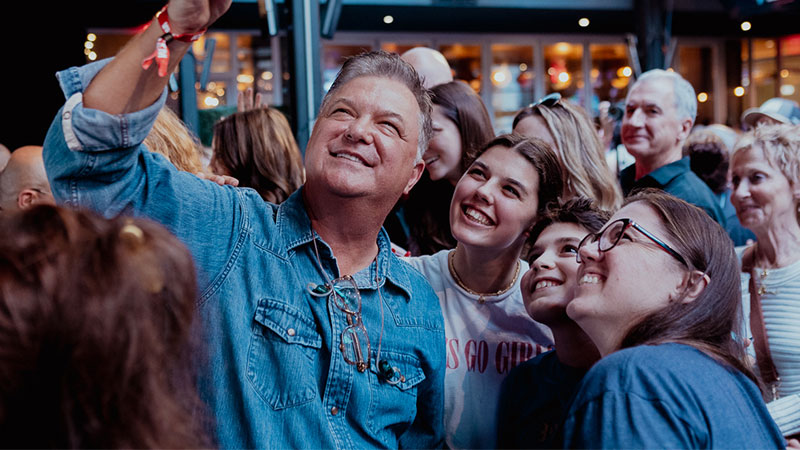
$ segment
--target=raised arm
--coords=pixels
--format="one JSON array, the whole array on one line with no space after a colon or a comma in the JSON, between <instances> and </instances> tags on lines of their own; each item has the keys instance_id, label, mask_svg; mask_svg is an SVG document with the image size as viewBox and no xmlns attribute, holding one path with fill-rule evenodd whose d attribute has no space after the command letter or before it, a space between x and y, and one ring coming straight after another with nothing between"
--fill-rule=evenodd
<instances>
[{"instance_id":1,"label":"raised arm","mask_svg":"<svg viewBox=\"0 0 800 450\"><path fill-rule=\"evenodd\" d=\"M157 39L164 34L158 20L154 18L147 29L134 37L92 81L84 92L84 106L112 114L123 114L139 111L152 104L159 98L168 81L169 76L159 76L158 65L155 61L146 71L142 67L142 62L156 50ZM167 11L169 25L174 36L197 33L211 25L229 8L232 0L173 0L168 3ZM167 44L169 59L166 74L172 73L192 43L172 39Z\"/></svg>"}]
</instances>

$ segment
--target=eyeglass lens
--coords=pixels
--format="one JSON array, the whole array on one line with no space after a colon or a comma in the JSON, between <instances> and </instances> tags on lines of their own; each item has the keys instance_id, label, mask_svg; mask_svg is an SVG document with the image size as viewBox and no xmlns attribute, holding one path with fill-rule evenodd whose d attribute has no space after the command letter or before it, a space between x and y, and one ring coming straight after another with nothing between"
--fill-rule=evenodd
<instances>
[{"instance_id":1,"label":"eyeglass lens","mask_svg":"<svg viewBox=\"0 0 800 450\"><path fill-rule=\"evenodd\" d=\"M348 314L360 314L361 310L361 300L359 291L355 282L350 276L339 278L333 281L333 287L332 292L334 302L338 308Z\"/></svg>"},{"instance_id":2,"label":"eyeglass lens","mask_svg":"<svg viewBox=\"0 0 800 450\"><path fill-rule=\"evenodd\" d=\"M349 364L357 366L357 370L362 372L366 369L368 362L364 355L365 351L368 353L370 349L369 339L365 328L360 321L345 328L341 334L340 349L345 360ZM367 349L364 349L362 343L365 343Z\"/></svg>"}]
</instances>

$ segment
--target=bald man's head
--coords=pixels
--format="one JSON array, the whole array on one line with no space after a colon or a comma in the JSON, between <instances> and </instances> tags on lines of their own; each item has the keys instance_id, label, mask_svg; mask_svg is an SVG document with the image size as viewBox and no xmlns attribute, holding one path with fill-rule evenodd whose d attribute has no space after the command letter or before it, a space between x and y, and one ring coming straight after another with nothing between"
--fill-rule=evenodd
<instances>
[{"instance_id":1,"label":"bald man's head","mask_svg":"<svg viewBox=\"0 0 800 450\"><path fill-rule=\"evenodd\" d=\"M422 79L425 88L430 88L437 85L453 81L452 71L445 57L439 51L425 47L415 47L403 53L400 57L411 65L415 69Z\"/></svg>"},{"instance_id":2,"label":"bald man's head","mask_svg":"<svg viewBox=\"0 0 800 450\"><path fill-rule=\"evenodd\" d=\"M55 204L46 174L43 161L41 146L25 146L17 149L13 152L5 168L0 174L0 211L5 212L28 208L34 205L42 203L47 204Z\"/></svg>"}]
</instances>

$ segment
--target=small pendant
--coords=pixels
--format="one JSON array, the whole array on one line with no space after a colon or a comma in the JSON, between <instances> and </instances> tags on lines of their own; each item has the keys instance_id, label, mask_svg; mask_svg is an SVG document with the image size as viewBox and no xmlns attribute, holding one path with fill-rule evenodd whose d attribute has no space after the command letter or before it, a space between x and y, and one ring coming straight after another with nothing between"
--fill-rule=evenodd
<instances>
[{"instance_id":1,"label":"small pendant","mask_svg":"<svg viewBox=\"0 0 800 450\"><path fill-rule=\"evenodd\" d=\"M768 272L767 269L763 269L761 275L762 280L768 276Z\"/></svg>"},{"instance_id":2,"label":"small pendant","mask_svg":"<svg viewBox=\"0 0 800 450\"><path fill-rule=\"evenodd\" d=\"M485 299L483 295L480 295L478 300L479 304L483 304L485 303Z\"/></svg>"}]
</instances>

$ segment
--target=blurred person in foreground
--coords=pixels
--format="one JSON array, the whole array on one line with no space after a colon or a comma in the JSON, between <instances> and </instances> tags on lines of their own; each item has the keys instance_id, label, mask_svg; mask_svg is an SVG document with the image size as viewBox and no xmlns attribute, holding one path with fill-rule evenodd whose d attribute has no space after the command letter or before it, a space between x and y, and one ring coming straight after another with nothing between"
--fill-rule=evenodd
<instances>
[{"instance_id":1,"label":"blurred person in foreground","mask_svg":"<svg viewBox=\"0 0 800 450\"><path fill-rule=\"evenodd\" d=\"M45 161L58 201L99 211L108 217L123 213L147 216L167 226L191 249L198 267L199 313L204 325L210 361L208 369L200 372L200 391L216 419L216 438L222 448L264 448L279 445L293 448L438 447L443 441L444 323L435 293L419 273L395 256L381 224L401 196L409 192L424 170L422 154L430 137L430 97L413 68L397 56L378 50L347 59L323 101L305 152L306 183L279 205L266 202L253 190L218 185L178 170L140 145L166 98L167 73L175 69L191 44L191 37L205 30L230 7L230 0L172 0L147 29L132 38L113 60L104 60L58 73L67 101L52 123L45 145ZM184 38L169 40L167 66L143 69L163 35L162 22Z\"/></svg>"},{"instance_id":2,"label":"blurred person in foreground","mask_svg":"<svg viewBox=\"0 0 800 450\"><path fill-rule=\"evenodd\" d=\"M732 150L714 130L707 127L696 129L691 133L683 147L683 154L690 157L690 168L713 192L720 208L725 216L726 230L736 246L744 245L756 239L753 232L742 226L736 215L736 211L731 201L730 160L730 154Z\"/></svg>"},{"instance_id":3,"label":"blurred person in foreground","mask_svg":"<svg viewBox=\"0 0 800 450\"><path fill-rule=\"evenodd\" d=\"M564 203L552 205L533 228L528 239L531 244L529 260L530 268L523 277L520 287L525 308L532 318L550 328L554 339L554 349L520 364L511 371L503 382L498 405L497 448L561 448L562 424L582 377L600 357L596 346L577 324L567 316L566 309L573 297L578 282L577 275L579 265L576 260L578 244L587 234L598 232L610 217L610 213L596 208L590 200L578 197Z\"/></svg>"},{"instance_id":4,"label":"blurred person in foreground","mask_svg":"<svg viewBox=\"0 0 800 450\"><path fill-rule=\"evenodd\" d=\"M15 150L12 154L5 169L0 174L0 215L15 211L27 209L38 204L56 204L48 181L43 160L43 148L39 146L24 146Z\"/></svg>"},{"instance_id":5,"label":"blurred person in foreground","mask_svg":"<svg viewBox=\"0 0 800 450\"><path fill-rule=\"evenodd\" d=\"M725 218L711 189L691 170L689 156L683 156L683 144L691 131L697 114L697 100L692 85L677 73L654 68L642 74L630 88L626 100L621 132L623 145L635 158L635 163L622 171L620 177L623 192L626 196L634 190L645 188L658 188L705 210L716 222L725 227Z\"/></svg>"},{"instance_id":6,"label":"blurred person in foreground","mask_svg":"<svg viewBox=\"0 0 800 450\"><path fill-rule=\"evenodd\" d=\"M752 245L736 248L742 264L741 284L747 331L745 336L754 340L749 350L755 353L758 369L767 387L765 394L769 410L785 436L791 436L797 439L800 434L800 317L800 224L798 220L800 204L800 127L786 124L772 125L760 125L746 134L736 143L731 166L733 188L732 201L742 225L753 231L758 239Z\"/></svg>"},{"instance_id":7,"label":"blurred person in foreground","mask_svg":"<svg viewBox=\"0 0 800 450\"><path fill-rule=\"evenodd\" d=\"M787 444L769 414L759 391L758 381L747 360L741 332L741 303L738 261L727 233L700 209L658 189L647 189L626 199L626 203L611 218L602 231L586 236L578 246L579 267L577 292L565 310L594 342L602 357L584 377L564 422L564 448L783 448Z\"/></svg>"},{"instance_id":8,"label":"blurred person in foreground","mask_svg":"<svg viewBox=\"0 0 800 450\"><path fill-rule=\"evenodd\" d=\"M197 423L204 410L195 389L193 365L199 363L200 348L193 340L196 294L195 270L189 251L163 227L148 220L123 218L107 220L95 214L51 206L38 206L0 218L0 332L0 446L22 448L207 448L211 443Z\"/></svg>"}]
</instances>

